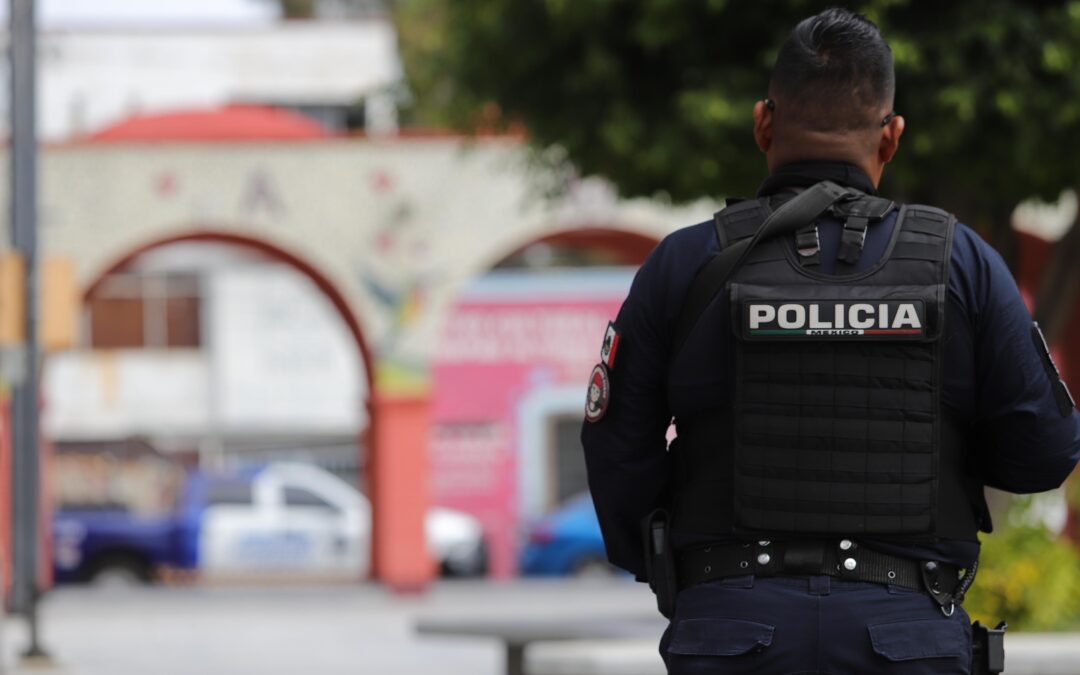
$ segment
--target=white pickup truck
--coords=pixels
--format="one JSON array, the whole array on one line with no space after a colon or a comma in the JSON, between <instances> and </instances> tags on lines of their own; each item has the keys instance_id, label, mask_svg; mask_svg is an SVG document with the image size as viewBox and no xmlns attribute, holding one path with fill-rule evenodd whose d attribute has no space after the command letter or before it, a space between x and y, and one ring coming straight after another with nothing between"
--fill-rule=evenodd
<instances>
[{"instance_id":1,"label":"white pickup truck","mask_svg":"<svg viewBox=\"0 0 1080 675\"><path fill-rule=\"evenodd\" d=\"M369 574L371 530L371 507L365 496L342 480L321 468L301 463L275 462L242 479L208 479L198 545L200 574L208 578L250 576L302 575L323 578L362 578ZM469 514L433 507L426 516L425 529L429 552L445 573L455 575L475 575L483 573L487 562L481 524Z\"/></svg>"}]
</instances>

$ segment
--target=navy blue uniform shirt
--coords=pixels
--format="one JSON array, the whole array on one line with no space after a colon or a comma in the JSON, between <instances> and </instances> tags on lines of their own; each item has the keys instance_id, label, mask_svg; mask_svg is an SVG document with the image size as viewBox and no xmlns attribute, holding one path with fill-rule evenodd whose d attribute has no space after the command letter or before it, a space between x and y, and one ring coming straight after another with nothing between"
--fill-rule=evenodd
<instances>
[{"instance_id":1,"label":"navy blue uniform shirt","mask_svg":"<svg viewBox=\"0 0 1080 675\"><path fill-rule=\"evenodd\" d=\"M615 322L620 333L617 360L611 374L611 403L604 417L596 423L585 422L582 435L590 487L610 561L643 579L644 570L641 522L652 509L667 505L672 471L665 437L673 417L731 406L734 390L730 363L734 345L725 293L720 293L700 319L674 364L670 361L671 334L686 295L699 269L720 250L712 220L677 231L664 239L641 266ZM1016 493L1034 493L1059 487L1080 458L1080 412L1063 416L1053 394L1051 379L1031 336L1032 320L1010 273L1000 256L970 228L958 223L952 248L946 320L943 404L977 429L974 462L985 485ZM809 162L779 168L764 182L758 196L809 186L825 178L873 194L874 187L864 172L849 164ZM978 543L945 540L923 548L862 540L869 547L908 557L930 557L965 567L978 555ZM870 226L856 272L872 267L883 255L897 218L896 213ZM833 272L842 224L833 218L820 221L821 269L826 275ZM714 542L691 532L673 533L676 548Z\"/></svg>"}]
</instances>

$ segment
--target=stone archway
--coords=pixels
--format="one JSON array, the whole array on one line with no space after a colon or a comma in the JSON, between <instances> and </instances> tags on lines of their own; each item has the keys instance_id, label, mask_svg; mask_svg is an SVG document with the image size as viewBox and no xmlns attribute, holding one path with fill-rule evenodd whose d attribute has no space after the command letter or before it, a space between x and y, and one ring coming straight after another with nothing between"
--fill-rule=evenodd
<instances>
[{"instance_id":1,"label":"stone archway","mask_svg":"<svg viewBox=\"0 0 1080 675\"><path fill-rule=\"evenodd\" d=\"M380 474L389 462L381 461L381 449L393 447L394 441L386 441L382 422L387 415L382 412L389 407L382 404L376 390L375 363L365 332L346 296L334 281L313 262L264 238L234 232L204 229L175 232L142 242L95 270L83 290L84 302L92 298L110 275L126 268L146 254L172 245L196 242L221 245L254 252L269 260L282 263L309 280L333 307L347 329L359 353L367 395L363 403L366 409L367 425L360 431L359 447L368 449L365 477L373 509L372 567L374 575L392 585L401 577L403 586L413 586L426 580L429 575L425 568L416 569L417 563L403 563L404 558L417 559L416 550L422 550L423 542L410 542L409 556L400 553L401 544L389 552L386 542L402 538L397 529L400 522L400 489L380 490ZM412 506L406 504L404 509L422 512L423 504ZM388 535L394 530L394 538Z\"/></svg>"},{"instance_id":2,"label":"stone archway","mask_svg":"<svg viewBox=\"0 0 1080 675\"><path fill-rule=\"evenodd\" d=\"M330 279L319 270L317 266L296 254L260 238L240 233L211 230L195 230L170 235L143 243L127 252L96 272L83 291L83 301L91 297L108 275L123 268L147 252L173 244L188 242L218 243L257 251L274 260L285 263L311 280L332 304L348 328L351 335L355 341L365 367L365 374L369 392L374 392L374 363L368 343L360 324L344 295Z\"/></svg>"}]
</instances>

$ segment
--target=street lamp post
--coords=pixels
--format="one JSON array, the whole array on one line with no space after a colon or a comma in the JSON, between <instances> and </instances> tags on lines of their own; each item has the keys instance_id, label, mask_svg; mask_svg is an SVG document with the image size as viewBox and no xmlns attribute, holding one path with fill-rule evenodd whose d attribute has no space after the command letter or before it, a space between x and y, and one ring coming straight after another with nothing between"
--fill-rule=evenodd
<instances>
[{"instance_id":1,"label":"street lamp post","mask_svg":"<svg viewBox=\"0 0 1080 675\"><path fill-rule=\"evenodd\" d=\"M25 657L45 657L39 638L37 609L40 592L38 581L38 551L40 527L39 404L37 205L37 167L35 59L36 39L35 0L10 0L10 40L11 90L10 94L11 228L12 245L25 261L25 319L23 379L14 390L12 400L12 456L13 571L11 604L13 611L25 615L30 626L30 642Z\"/></svg>"}]
</instances>

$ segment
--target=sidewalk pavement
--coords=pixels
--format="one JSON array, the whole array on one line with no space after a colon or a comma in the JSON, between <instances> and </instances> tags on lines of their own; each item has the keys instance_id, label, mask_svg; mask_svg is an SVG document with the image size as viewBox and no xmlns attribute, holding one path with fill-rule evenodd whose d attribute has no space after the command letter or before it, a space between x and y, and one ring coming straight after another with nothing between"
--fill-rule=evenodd
<instances>
[{"instance_id":1,"label":"sidewalk pavement","mask_svg":"<svg viewBox=\"0 0 1080 675\"><path fill-rule=\"evenodd\" d=\"M495 641L418 637L414 628L417 617L460 614L503 616L522 610L554 617L585 607L599 607L611 612L640 613L651 606L652 597L630 581L618 579L587 583L570 581L440 582L426 595L398 596L372 584L319 587L230 588L180 587L96 590L85 588L60 589L46 597L40 610L43 641L56 663L47 669L18 664L17 654L27 645L25 622L11 618L4 622L0 648L6 675L52 674L63 675L385 675L495 675L503 670L503 650Z\"/></svg>"},{"instance_id":2,"label":"sidewalk pavement","mask_svg":"<svg viewBox=\"0 0 1080 675\"><path fill-rule=\"evenodd\" d=\"M43 643L54 654L55 666L45 669L17 665L17 653L27 645L25 624L19 619L6 619L0 639L0 654L6 675L54 674L61 675L376 675L495 675L504 669L504 650L496 640L419 636L414 629L419 617L503 617L518 614L550 618L580 615L641 616L656 611L653 598L644 587L624 579L580 581L441 582L424 595L399 597L373 584L339 586L251 588L180 587L127 589L116 592L92 589L60 589L44 599L41 612ZM620 642L537 644L528 648L526 659L538 675L582 675L611 672L621 675L660 674L657 638ZM1080 672L1080 634L1039 635L1010 633L1006 640L1008 675L1075 675Z\"/></svg>"}]
</instances>

